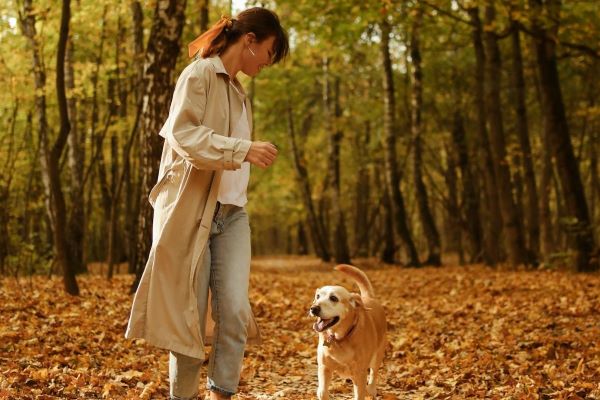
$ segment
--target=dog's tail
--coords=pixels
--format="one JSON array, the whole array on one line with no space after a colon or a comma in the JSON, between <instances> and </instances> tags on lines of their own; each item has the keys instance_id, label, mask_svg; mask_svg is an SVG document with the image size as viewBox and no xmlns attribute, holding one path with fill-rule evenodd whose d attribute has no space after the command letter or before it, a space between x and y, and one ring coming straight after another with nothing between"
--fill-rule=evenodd
<instances>
[{"instance_id":1,"label":"dog's tail","mask_svg":"<svg viewBox=\"0 0 600 400\"><path fill-rule=\"evenodd\" d=\"M363 297L369 297L373 298L375 295L372 285L366 274L361 270L353 266L345 264L339 264L333 268L349 276L354 279L358 286Z\"/></svg>"}]
</instances>

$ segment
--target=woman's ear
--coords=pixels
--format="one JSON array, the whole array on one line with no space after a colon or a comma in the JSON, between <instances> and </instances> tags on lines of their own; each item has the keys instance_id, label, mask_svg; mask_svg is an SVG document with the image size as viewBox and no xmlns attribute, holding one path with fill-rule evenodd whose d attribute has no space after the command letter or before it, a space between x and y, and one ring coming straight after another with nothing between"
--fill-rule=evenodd
<instances>
[{"instance_id":1,"label":"woman's ear","mask_svg":"<svg viewBox=\"0 0 600 400\"><path fill-rule=\"evenodd\" d=\"M257 41L256 36L253 32L249 32L245 35L246 45L248 45L254 43Z\"/></svg>"}]
</instances>

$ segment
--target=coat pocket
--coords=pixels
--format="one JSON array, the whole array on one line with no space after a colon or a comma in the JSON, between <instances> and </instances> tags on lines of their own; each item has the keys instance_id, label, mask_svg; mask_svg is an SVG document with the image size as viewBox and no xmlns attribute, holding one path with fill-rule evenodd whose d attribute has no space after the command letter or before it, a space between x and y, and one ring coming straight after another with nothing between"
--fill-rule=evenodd
<instances>
[{"instance_id":1,"label":"coat pocket","mask_svg":"<svg viewBox=\"0 0 600 400\"><path fill-rule=\"evenodd\" d=\"M154 186L151 190L149 194L148 199L153 208L156 208L158 198L162 194L167 195L167 199L171 197L174 199L178 191L178 187L174 187L179 185L174 185L171 187L169 187L171 183L178 184L182 173L178 168L171 167L165 171L163 175L160 179ZM163 206L168 205L169 201L166 201L166 204L163 204ZM172 193L167 193L167 191Z\"/></svg>"},{"instance_id":2,"label":"coat pocket","mask_svg":"<svg viewBox=\"0 0 600 400\"><path fill-rule=\"evenodd\" d=\"M149 194L148 199L152 207L154 207L156 199L160 191L160 190L166 181L171 170L170 169L166 171L165 172L158 182L154 185Z\"/></svg>"}]
</instances>

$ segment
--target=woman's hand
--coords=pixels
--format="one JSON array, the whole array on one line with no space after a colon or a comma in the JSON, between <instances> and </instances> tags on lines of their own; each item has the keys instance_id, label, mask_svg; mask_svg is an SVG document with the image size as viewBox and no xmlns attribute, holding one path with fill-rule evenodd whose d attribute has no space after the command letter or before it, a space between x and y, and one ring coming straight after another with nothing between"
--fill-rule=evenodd
<instances>
[{"instance_id":1,"label":"woman's hand","mask_svg":"<svg viewBox=\"0 0 600 400\"><path fill-rule=\"evenodd\" d=\"M278 152L277 148L272 143L259 141L253 141L244 161L247 161L261 168L266 168L270 166L274 161L277 156Z\"/></svg>"}]
</instances>

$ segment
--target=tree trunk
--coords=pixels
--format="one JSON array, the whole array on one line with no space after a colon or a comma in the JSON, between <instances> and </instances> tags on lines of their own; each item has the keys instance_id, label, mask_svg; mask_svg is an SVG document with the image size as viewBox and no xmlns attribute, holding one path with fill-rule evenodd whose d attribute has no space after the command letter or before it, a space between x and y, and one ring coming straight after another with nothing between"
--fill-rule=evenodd
<instances>
[{"instance_id":1,"label":"tree trunk","mask_svg":"<svg viewBox=\"0 0 600 400\"><path fill-rule=\"evenodd\" d=\"M562 95L555 51L555 38L557 33L559 20L560 2L556 0L550 0L544 4L541 0L529 0L533 13L533 25L536 60L540 82L542 102L542 108L545 118L545 134L551 153L555 159L560 185L560 194L564 200L565 216L563 227L570 240L570 246L575 253L574 262L577 270L581 272L595 271L599 269L598 261L592 257L594 246L593 233L586 200L578 165L573 152ZM544 7L554 25L549 28L544 26L538 16L543 14Z\"/></svg>"},{"instance_id":2,"label":"tree trunk","mask_svg":"<svg viewBox=\"0 0 600 400\"><path fill-rule=\"evenodd\" d=\"M87 265L89 248L88 244L90 240L87 227L89 222L86 218L92 205L86 202L86 186L85 173L86 169L85 165L90 156L86 146L87 138L86 131L87 133L87 125L89 117L89 101L83 97L77 97L77 120L76 122L79 139L82 149L81 155L82 159L81 174L81 183L82 221L82 234L83 238L82 247L82 261L85 268L85 273L89 273Z\"/></svg>"},{"instance_id":3,"label":"tree trunk","mask_svg":"<svg viewBox=\"0 0 600 400\"><path fill-rule=\"evenodd\" d=\"M49 227L51 231L54 229L52 219L49 217L52 213L50 206L51 191L48 176L48 130L46 100L45 92L46 78L46 70L40 50L41 48L37 35L35 24L36 23L31 0L25 0L23 4L23 8L19 13L19 17L22 31L24 35L28 40L30 46L32 57L32 68L34 75L35 99L35 105L37 120L38 141L40 148L37 153L40 162L43 187L44 188L46 213L51 226Z\"/></svg>"},{"instance_id":4,"label":"tree trunk","mask_svg":"<svg viewBox=\"0 0 600 400\"><path fill-rule=\"evenodd\" d=\"M142 6L138 0L133 0L130 5L132 14L132 22L133 50L134 57L133 62L135 69L134 91L137 105L141 101L144 91L143 83L144 71L144 55L143 14Z\"/></svg>"},{"instance_id":5,"label":"tree trunk","mask_svg":"<svg viewBox=\"0 0 600 400\"><path fill-rule=\"evenodd\" d=\"M98 81L100 72L100 68L103 62L103 55L106 25L107 6L104 6L101 24L101 30L100 41L97 55L96 55L94 71L91 78L92 84L92 104L91 119L90 132L89 136L94 143L95 143L97 132L97 127L99 120L98 91ZM93 164L96 160L97 156L92 152L93 156L89 167L90 173L93 169Z\"/></svg>"},{"instance_id":6,"label":"tree trunk","mask_svg":"<svg viewBox=\"0 0 600 400\"><path fill-rule=\"evenodd\" d=\"M97 238L94 234L94 226L91 226L92 218L92 211L96 209L94 198L95 181L96 177L95 172L96 163L100 150L97 145L98 137L99 110L98 103L98 83L100 72L100 68L103 62L104 42L106 34L107 17L107 7L104 5L101 21L100 35L97 52L95 56L94 65L94 70L91 76L92 91L91 102L91 108L88 101L86 104L90 110L90 124L88 130L88 136L91 143L90 160L83 176L84 192L87 185L87 199L84 220L86 224L85 228L86 232L85 236L90 238L87 248L90 248L91 257L97 256L93 250L97 244L97 240L92 241L91 238ZM100 236L100 241L104 238Z\"/></svg>"},{"instance_id":7,"label":"tree trunk","mask_svg":"<svg viewBox=\"0 0 600 400\"><path fill-rule=\"evenodd\" d=\"M26 119L26 127L24 137L24 142L28 149L33 149L32 155L29 161L29 168L25 194L24 195L24 209L23 222L20 228L20 237L23 242L32 243L34 248L44 250L40 242L42 235L38 234L42 229L34 229L35 225L40 225L40 221L43 219L40 215L40 210L34 208L32 199L39 198L39 177L37 171L40 147L40 143L35 146L33 138L33 116L31 111L28 111ZM32 256L30 253L22 264L20 261L19 264L30 265L30 271L33 267ZM37 233L32 236L32 232Z\"/></svg>"},{"instance_id":8,"label":"tree trunk","mask_svg":"<svg viewBox=\"0 0 600 400\"><path fill-rule=\"evenodd\" d=\"M463 211L461 214L466 218L466 229L470 245L470 263L477 263L486 260L482 240L482 233L483 231L479 213L480 208L477 182L472 172L462 115L457 110L454 114L454 125L451 133L456 151L458 160L458 166L461 172L462 180L462 193Z\"/></svg>"},{"instance_id":9,"label":"tree trunk","mask_svg":"<svg viewBox=\"0 0 600 400\"><path fill-rule=\"evenodd\" d=\"M327 190L329 187L329 175L325 173L324 181L321 186L322 189L320 194L317 194L316 206L318 226L320 227L325 244L331 253L331 230L330 211L332 207L331 202L327 194Z\"/></svg>"},{"instance_id":10,"label":"tree trunk","mask_svg":"<svg viewBox=\"0 0 600 400\"><path fill-rule=\"evenodd\" d=\"M199 26L200 30L199 34L203 33L208 30L209 16L209 0L197 0L197 5L199 9L198 18Z\"/></svg>"},{"instance_id":11,"label":"tree trunk","mask_svg":"<svg viewBox=\"0 0 600 400\"><path fill-rule=\"evenodd\" d=\"M358 168L358 174L356 183L355 198L355 227L354 246L353 255L361 257L367 257L370 249L369 240L370 237L369 232L370 228L368 222L369 212L371 209L370 204L370 198L371 190L369 170L367 166L368 155L367 150L369 145L371 133L371 127L369 121L365 121L364 134L357 133L355 140L356 157Z\"/></svg>"},{"instance_id":12,"label":"tree trunk","mask_svg":"<svg viewBox=\"0 0 600 400\"><path fill-rule=\"evenodd\" d=\"M541 173L540 186L541 189L539 202L540 220L540 247L543 263L549 263L550 261L549 257L553 251L554 253L555 244L550 207L550 199L552 187L551 185L552 171L552 159L550 153L550 149L545 146L541 146L544 147Z\"/></svg>"},{"instance_id":13,"label":"tree trunk","mask_svg":"<svg viewBox=\"0 0 600 400\"><path fill-rule=\"evenodd\" d=\"M456 152L452 151L447 151L447 166L444 172L444 177L446 184L448 196L447 205L445 212L444 234L446 238L445 243L444 253L453 252L458 253L460 265L464 265L465 261L464 256L462 228L464 227L462 214L460 209L458 196L459 190L458 186L457 165L457 159Z\"/></svg>"},{"instance_id":14,"label":"tree trunk","mask_svg":"<svg viewBox=\"0 0 600 400\"><path fill-rule=\"evenodd\" d=\"M600 207L597 205L600 200L600 182L598 170L598 163L600 135L597 130L592 130L592 139L590 145L590 167L591 171L590 182L591 191L590 196L590 203L591 207L590 211L590 215L592 222L592 226L596 226L596 231L592 234L599 234L598 229L600 226Z\"/></svg>"},{"instance_id":15,"label":"tree trunk","mask_svg":"<svg viewBox=\"0 0 600 400\"><path fill-rule=\"evenodd\" d=\"M28 117L23 143L20 148L17 147L15 137L16 124L19 108L18 98L14 103L12 114L8 120L8 146L3 142L3 149L7 156L5 164L2 167L4 172L0 178L0 204L4 205L0 210L0 276L4 276L7 272L5 263L7 258L11 253L11 237L9 232L9 228L11 221L11 184L15 176L16 169L15 166L16 161L22 149L28 145L27 139L31 137L31 119ZM25 208L29 204L26 201Z\"/></svg>"},{"instance_id":16,"label":"tree trunk","mask_svg":"<svg viewBox=\"0 0 600 400\"><path fill-rule=\"evenodd\" d=\"M303 199L304 204L308 214L308 221L311 237L313 242L313 246L318 257L327 262L331 259L327 244L325 232L318 218L312 198L308 172L305 166L306 165L296 141L296 135L293 117L293 112L291 106L288 106L287 112L288 116L288 134L289 134L295 168ZM312 119L312 115L308 114L305 118L302 128L304 132L303 137L309 131Z\"/></svg>"},{"instance_id":17,"label":"tree trunk","mask_svg":"<svg viewBox=\"0 0 600 400\"><path fill-rule=\"evenodd\" d=\"M110 281L114 274L114 265L119 259L119 249L117 237L118 231L118 220L119 204L116 200L117 192L117 180L119 175L118 158L118 138L115 136L111 136L111 184L110 186L112 195L109 209L108 232L108 245L107 258L108 272L107 277Z\"/></svg>"},{"instance_id":18,"label":"tree trunk","mask_svg":"<svg viewBox=\"0 0 600 400\"><path fill-rule=\"evenodd\" d=\"M516 118L516 129L524 172L524 181L527 195L526 210L525 214L526 216L528 239L528 248L531 253L529 259L538 261L540 252L540 235L538 199L529 133L526 103L526 92L520 38L520 33L515 22L513 20L511 34L513 53L512 73L514 90L514 102Z\"/></svg>"},{"instance_id":19,"label":"tree trunk","mask_svg":"<svg viewBox=\"0 0 600 400\"><path fill-rule=\"evenodd\" d=\"M102 227L102 232L101 236L103 244L100 249L110 249L110 243L106 243L110 237L111 211L113 192L109 184L106 168L106 164L104 156L104 140L107 130L111 123L112 116L116 115L118 108L116 98L116 82L112 77L108 81L108 87L107 100L108 98L107 124L103 132L98 132L95 137L97 153L97 158L98 176L101 192L101 201L103 210ZM101 256L103 260L108 260L108 254L104 252ZM109 271L108 275L111 275Z\"/></svg>"},{"instance_id":20,"label":"tree trunk","mask_svg":"<svg viewBox=\"0 0 600 400\"><path fill-rule=\"evenodd\" d=\"M45 89L45 75L35 31L35 17L30 0L25 0L23 13L21 17L24 35L29 38L34 59L35 87L42 94L36 95L36 105L38 112L41 149L42 172L49 201L49 218L51 222L55 261L62 269L65 291L72 295L79 295L79 290L75 276L75 267L71 264L68 252L66 207L60 179L60 164L61 156L68 138L70 127L67 105L65 81L65 56L68 37L70 17L70 0L62 1L61 19L56 61L56 85L57 97L60 119L60 129L59 134L51 149L48 145L48 129L46 116Z\"/></svg>"},{"instance_id":21,"label":"tree trunk","mask_svg":"<svg viewBox=\"0 0 600 400\"><path fill-rule=\"evenodd\" d=\"M540 261L548 266L551 261L551 256L555 249L555 238L550 205L552 194L552 176L553 162L546 136L542 133L546 131L546 119L542 110L540 121L542 134L540 134L542 155L541 153L541 161L539 201L538 207L539 211L540 229ZM533 75L535 91L540 107L543 107L543 103L540 84L538 74Z\"/></svg>"},{"instance_id":22,"label":"tree trunk","mask_svg":"<svg viewBox=\"0 0 600 400\"><path fill-rule=\"evenodd\" d=\"M144 89L141 125L142 147L142 154L140 167L142 194L140 200L140 208L138 218L136 262L136 278L132 286L132 290L136 289L144 269L152 240L152 210L147 200L147 196L157 179L162 143L158 134L168 115L169 104L174 88L173 75L177 59L180 52L180 39L185 21L185 13L186 1L167 0L156 3L153 21L144 63Z\"/></svg>"},{"instance_id":23,"label":"tree trunk","mask_svg":"<svg viewBox=\"0 0 600 400\"><path fill-rule=\"evenodd\" d=\"M304 225L302 221L297 222L297 254L302 255L307 255L308 253L308 243L305 230Z\"/></svg>"},{"instance_id":24,"label":"tree trunk","mask_svg":"<svg viewBox=\"0 0 600 400\"><path fill-rule=\"evenodd\" d=\"M527 263L526 254L521 226L519 222L517 208L514 201L506 151L505 135L501 111L502 107L500 97L501 57L496 35L492 30L485 30L484 35L484 40L486 56L486 74L485 97L486 112L495 174L498 187L499 202L503 225L503 235L505 247L508 253L508 262L514 266ZM485 22L487 26L492 26L495 21L495 9L489 0L485 8Z\"/></svg>"},{"instance_id":25,"label":"tree trunk","mask_svg":"<svg viewBox=\"0 0 600 400\"><path fill-rule=\"evenodd\" d=\"M570 244L569 242L570 238L567 234L565 227L568 226L568 215L565 207L565 203L562 196L563 191L562 191L559 174L557 170L557 164L555 159L553 158L551 177L551 183L554 188L556 217L553 226L554 227L553 234L555 246L553 253L564 254L564 250L569 248Z\"/></svg>"},{"instance_id":26,"label":"tree trunk","mask_svg":"<svg viewBox=\"0 0 600 400\"><path fill-rule=\"evenodd\" d=\"M142 106L141 100L136 106L136 117L127 143L123 151L122 157L123 171L119 178L112 201L111 209L115 210L120 200L121 193L124 183L126 192L125 208L126 210L125 217L123 222L126 226L125 230L127 238L128 268L128 273L135 273L135 247L131 247L137 242L135 232L135 216L130 215L133 211L139 209L139 203L135 200L140 197L135 195L139 193L139 185L133 183L134 178L130 171L137 171L136 167L131 168L130 163L131 155L131 150L138 137Z\"/></svg>"},{"instance_id":27,"label":"tree trunk","mask_svg":"<svg viewBox=\"0 0 600 400\"><path fill-rule=\"evenodd\" d=\"M79 129L77 107L77 100L73 92L75 85L73 62L73 40L69 37L66 53L66 62L65 81L67 89L71 92L71 96L67 100L69 119L71 123L71 129L68 139L68 155L71 178L70 187L70 213L68 218L67 237L70 263L73 265L76 273L87 273L87 268L84 258L85 229L84 194L83 176L85 157L85 147Z\"/></svg>"},{"instance_id":28,"label":"tree trunk","mask_svg":"<svg viewBox=\"0 0 600 400\"><path fill-rule=\"evenodd\" d=\"M416 193L416 198L421 222L428 245L428 256L425 262L427 265L441 266L441 251L440 236L436 227L432 213L430 209L427 190L423 181L422 172L422 145L421 141L422 129L422 90L423 85L420 46L420 27L422 19L422 8L418 7L417 14L412 29L410 48L410 53L412 61L412 70L411 79L412 83L411 100L411 129L413 140L413 166L414 182Z\"/></svg>"},{"instance_id":29,"label":"tree trunk","mask_svg":"<svg viewBox=\"0 0 600 400\"><path fill-rule=\"evenodd\" d=\"M395 116L396 106L392 67L389 46L389 41L391 28L385 16L381 22L381 29L382 33L381 48L384 70L383 82L384 96L384 132L385 140L384 151L386 184L389 192L390 208L392 215L394 227L402 240L409 259L408 266L418 266L420 265L416 248L410 234L404 202L402 194L400 190L400 181L398 167L396 157L396 142L397 126Z\"/></svg>"},{"instance_id":30,"label":"tree trunk","mask_svg":"<svg viewBox=\"0 0 600 400\"><path fill-rule=\"evenodd\" d=\"M334 174L335 178L332 186L334 187L334 212L335 224L336 252L336 262L341 263L351 263L350 254L346 226L346 219L342 209L341 178L340 163L340 156L341 142L343 137L343 133L340 128L339 121L342 116L342 112L340 104L340 78L336 77L334 85L334 106L336 125L332 139L332 155L334 167Z\"/></svg>"},{"instance_id":31,"label":"tree trunk","mask_svg":"<svg viewBox=\"0 0 600 400\"><path fill-rule=\"evenodd\" d=\"M380 185L383 189L383 209L384 211L381 217L383 224L383 247L379 256L382 262L390 264L395 263L395 252L396 248L394 236L394 228L391 201L387 185Z\"/></svg>"},{"instance_id":32,"label":"tree trunk","mask_svg":"<svg viewBox=\"0 0 600 400\"><path fill-rule=\"evenodd\" d=\"M340 169L340 152L341 142L343 134L339 128L339 119L341 116L341 109L339 101L339 90L340 82L339 77L334 77L334 98L332 103L331 96L329 69L329 59L325 58L323 64L324 79L323 96L326 124L329 137L329 153L328 158L329 190L333 215L333 234L334 256L337 263L349 264L350 260L349 249L345 224L345 220L341 202L340 188L341 184ZM332 113L332 106L334 109Z\"/></svg>"},{"instance_id":33,"label":"tree trunk","mask_svg":"<svg viewBox=\"0 0 600 400\"><path fill-rule=\"evenodd\" d=\"M485 65L485 55L482 36L483 31L477 7L467 9L473 29L473 44L475 52L476 67L475 74L475 108L477 112L477 130L479 163L482 171L485 191L484 202L481 206L481 216L486 225L482 225L484 236L484 248L483 257L485 264L494 265L502 259L498 243L501 233L502 219L500 211L494 168L486 125L487 120L484 99Z\"/></svg>"},{"instance_id":34,"label":"tree trunk","mask_svg":"<svg viewBox=\"0 0 600 400\"><path fill-rule=\"evenodd\" d=\"M142 144L141 139L135 131L136 136L140 142L135 147L136 151L134 155L134 167L130 168L129 162L124 163L124 169L127 174L126 204L128 247L128 273L136 273L135 269L137 264L137 237L136 233L137 225L137 216L139 212L139 200L141 196L141 181L136 164L141 158L141 152ZM143 83L144 67L143 63L144 53L143 45L144 41L143 30L143 13L141 5L139 1L135 0L131 2L132 20L132 34L134 39L133 44L135 76L134 80L136 111L136 120L139 120L143 94Z\"/></svg>"},{"instance_id":35,"label":"tree trunk","mask_svg":"<svg viewBox=\"0 0 600 400\"><path fill-rule=\"evenodd\" d=\"M79 295L79 290L75 275L76 266L72 264L68 252L66 206L60 179L60 160L68 138L70 130L65 82L65 55L69 32L69 26L71 13L70 8L70 0L63 0L62 5L61 19L59 40L57 48L56 69L56 88L60 119L60 129L58 137L51 150L49 160L49 172L51 185L55 224L54 237L57 260L62 269L65 288L66 292L72 295Z\"/></svg>"},{"instance_id":36,"label":"tree trunk","mask_svg":"<svg viewBox=\"0 0 600 400\"><path fill-rule=\"evenodd\" d=\"M112 279L114 272L114 263L120 261L121 246L121 242L118 238L119 210L117 187L120 178L119 174L118 159L118 139L114 134L111 138L111 181L109 190L110 196L108 209L107 228L108 248L106 256L106 262L108 266L107 279ZM109 102L110 112L116 114L118 110L121 116L126 109L127 96L121 92L123 86L120 76L120 72L121 44L124 40L124 38L115 42L115 63L114 84L110 85L113 80L109 80L109 92L108 96ZM118 20L119 31L119 35L123 35L124 31L121 27L120 16ZM119 102L116 101L118 93L119 98ZM114 86L114 90L110 90L112 86ZM136 108L137 113L140 110Z\"/></svg>"},{"instance_id":37,"label":"tree trunk","mask_svg":"<svg viewBox=\"0 0 600 400\"><path fill-rule=\"evenodd\" d=\"M117 20L118 37L115 45L115 71L116 89L119 101L117 107L119 116L123 118L127 116L128 104L127 100L128 94L127 86L125 80L121 77L123 70L127 71L127 65L129 57L121 57L123 44L126 43L126 28L122 25L120 13Z\"/></svg>"}]
</instances>

